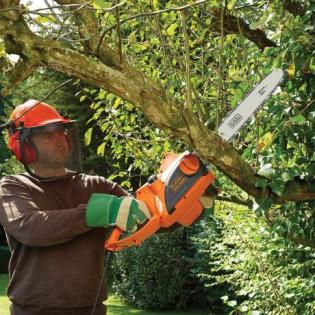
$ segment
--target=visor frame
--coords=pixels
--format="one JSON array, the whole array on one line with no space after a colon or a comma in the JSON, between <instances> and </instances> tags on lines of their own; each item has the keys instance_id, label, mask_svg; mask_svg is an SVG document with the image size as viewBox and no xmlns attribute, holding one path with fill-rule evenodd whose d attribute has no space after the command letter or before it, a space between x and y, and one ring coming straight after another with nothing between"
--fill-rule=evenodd
<instances>
[{"instance_id":1,"label":"visor frame","mask_svg":"<svg viewBox=\"0 0 315 315\"><path fill-rule=\"evenodd\" d=\"M34 134L45 132L53 132L59 130L65 129L69 129L77 126L76 124L77 120L70 120L72 121L64 122L58 122L40 126L32 127L28 127L20 126L16 129L20 131L20 139L23 141L28 137Z\"/></svg>"}]
</instances>

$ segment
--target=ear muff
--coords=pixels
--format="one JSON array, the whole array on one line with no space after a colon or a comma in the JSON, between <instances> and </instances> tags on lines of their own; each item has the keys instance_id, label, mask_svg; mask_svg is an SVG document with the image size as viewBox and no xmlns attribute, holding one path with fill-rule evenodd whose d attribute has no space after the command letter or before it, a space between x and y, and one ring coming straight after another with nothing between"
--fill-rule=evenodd
<instances>
[{"instance_id":1,"label":"ear muff","mask_svg":"<svg viewBox=\"0 0 315 315\"><path fill-rule=\"evenodd\" d=\"M24 141L20 139L24 138L20 136L20 131L15 131L12 136L11 134L9 137L9 141L8 146L9 148L20 162L24 164L29 164L34 163L37 159L37 151L34 145L30 139L31 138L27 136ZM23 144L23 151L22 153L21 146L21 141Z\"/></svg>"},{"instance_id":2,"label":"ear muff","mask_svg":"<svg viewBox=\"0 0 315 315\"><path fill-rule=\"evenodd\" d=\"M24 142L23 145L23 153L24 157L23 162L25 164L30 164L36 162L38 155L37 156L37 151L35 146L30 138L31 137L27 137Z\"/></svg>"}]
</instances>

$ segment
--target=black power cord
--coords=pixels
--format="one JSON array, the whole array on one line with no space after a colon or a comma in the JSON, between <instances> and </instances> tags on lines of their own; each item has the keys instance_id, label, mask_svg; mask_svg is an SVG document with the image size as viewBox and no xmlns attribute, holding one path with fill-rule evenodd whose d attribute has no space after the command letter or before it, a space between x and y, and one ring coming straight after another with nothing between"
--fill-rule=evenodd
<instances>
[{"instance_id":1,"label":"black power cord","mask_svg":"<svg viewBox=\"0 0 315 315\"><path fill-rule=\"evenodd\" d=\"M104 281L107 271L109 264L110 259L112 254L112 252L108 251L107 255L105 260L104 267L100 282L97 293L93 307L91 315L95 315L95 312L99 296L100 296L101 289L104 282Z\"/></svg>"}]
</instances>

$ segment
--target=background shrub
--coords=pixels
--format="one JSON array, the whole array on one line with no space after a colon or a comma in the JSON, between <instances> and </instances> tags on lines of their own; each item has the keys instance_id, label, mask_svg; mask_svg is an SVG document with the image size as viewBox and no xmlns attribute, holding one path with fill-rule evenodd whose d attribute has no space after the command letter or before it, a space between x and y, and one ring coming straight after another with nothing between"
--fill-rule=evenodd
<instances>
[{"instance_id":1,"label":"background shrub","mask_svg":"<svg viewBox=\"0 0 315 315\"><path fill-rule=\"evenodd\" d=\"M0 246L0 273L7 273L8 269L8 267L10 256L11 255L9 250L8 247L2 246Z\"/></svg>"},{"instance_id":2,"label":"background shrub","mask_svg":"<svg viewBox=\"0 0 315 315\"><path fill-rule=\"evenodd\" d=\"M113 276L112 287L115 293L122 297L126 301L140 308L155 309L160 309L181 308L194 302L200 304L205 303L205 293L197 278L192 275L191 270L194 266L194 255L187 240L187 232L184 228L180 228L175 231L168 233L160 233L153 236L139 247L126 250L114 255L111 272Z\"/></svg>"},{"instance_id":3,"label":"background shrub","mask_svg":"<svg viewBox=\"0 0 315 315\"><path fill-rule=\"evenodd\" d=\"M264 221L259 219L249 210L240 206L232 206L226 205L217 207L216 211L217 219L208 217L201 222L199 234L194 235L191 239L196 249L197 268L193 271L208 290L208 299L214 301L221 299L225 306L224 314L303 314L308 315L315 314L315 263L315 249L292 243L275 233Z\"/></svg>"}]
</instances>

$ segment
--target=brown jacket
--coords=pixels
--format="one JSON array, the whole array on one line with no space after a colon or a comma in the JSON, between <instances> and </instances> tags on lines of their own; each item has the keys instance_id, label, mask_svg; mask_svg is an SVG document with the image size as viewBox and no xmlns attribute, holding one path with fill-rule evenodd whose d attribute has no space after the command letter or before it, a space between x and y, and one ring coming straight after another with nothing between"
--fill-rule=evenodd
<instances>
[{"instance_id":1,"label":"brown jacket","mask_svg":"<svg viewBox=\"0 0 315 315\"><path fill-rule=\"evenodd\" d=\"M36 179L27 174L5 176L1 181L0 188L0 222L5 229L9 245L12 255L9 266L10 279L8 289L8 296L13 303L25 310L27 315L39 313L44 314L55 313L63 314L63 310L68 310L67 314L76 314L75 310L89 308L94 304L103 269L104 255L104 242L106 238L105 229L100 228L90 229L85 224L85 207L92 193L105 193L120 196L128 194L117 185L99 176L91 176L83 174L75 175L69 178L44 182ZM99 298L99 303L105 300L107 295L105 283Z\"/></svg>"}]
</instances>

